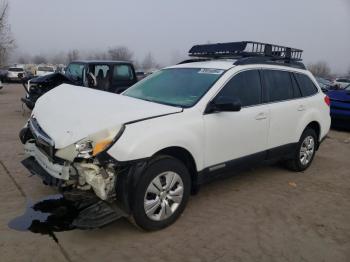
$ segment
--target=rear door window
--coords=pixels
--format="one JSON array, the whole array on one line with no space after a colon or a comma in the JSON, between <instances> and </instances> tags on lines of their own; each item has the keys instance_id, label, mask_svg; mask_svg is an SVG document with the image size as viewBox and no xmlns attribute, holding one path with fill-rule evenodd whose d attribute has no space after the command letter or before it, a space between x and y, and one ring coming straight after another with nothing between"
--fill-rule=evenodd
<instances>
[{"instance_id":1,"label":"rear door window","mask_svg":"<svg viewBox=\"0 0 350 262\"><path fill-rule=\"evenodd\" d=\"M294 73L294 75L296 79L300 89L303 97L308 96L310 96L316 94L318 91L317 87L315 85L312 81L307 75L298 73Z\"/></svg>"},{"instance_id":2,"label":"rear door window","mask_svg":"<svg viewBox=\"0 0 350 262\"><path fill-rule=\"evenodd\" d=\"M244 71L234 76L223 88L218 95L218 97L229 97L233 99L239 99L243 107L256 105L261 103L262 90L261 86L260 75L258 70L247 70L249 71Z\"/></svg>"},{"instance_id":3,"label":"rear door window","mask_svg":"<svg viewBox=\"0 0 350 262\"><path fill-rule=\"evenodd\" d=\"M292 82L292 80L290 76L290 73L286 71L272 70L263 70L264 86L266 88L267 94L267 98L269 102L275 102L287 100L295 98L294 97L294 92Z\"/></svg>"}]
</instances>

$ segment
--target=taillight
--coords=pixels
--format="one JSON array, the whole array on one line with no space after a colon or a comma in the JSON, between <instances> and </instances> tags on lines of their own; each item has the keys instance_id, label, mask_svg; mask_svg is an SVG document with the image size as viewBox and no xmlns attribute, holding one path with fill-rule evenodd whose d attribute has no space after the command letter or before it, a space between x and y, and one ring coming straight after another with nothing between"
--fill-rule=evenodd
<instances>
[{"instance_id":1,"label":"taillight","mask_svg":"<svg viewBox=\"0 0 350 262\"><path fill-rule=\"evenodd\" d=\"M325 103L329 106L330 106L330 100L329 96L325 96L324 99Z\"/></svg>"}]
</instances>

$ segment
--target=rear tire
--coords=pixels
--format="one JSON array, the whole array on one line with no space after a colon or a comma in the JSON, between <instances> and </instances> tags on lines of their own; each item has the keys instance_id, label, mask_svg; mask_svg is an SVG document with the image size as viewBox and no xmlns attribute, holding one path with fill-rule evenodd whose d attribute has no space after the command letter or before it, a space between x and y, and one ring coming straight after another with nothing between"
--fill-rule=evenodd
<instances>
[{"instance_id":1,"label":"rear tire","mask_svg":"<svg viewBox=\"0 0 350 262\"><path fill-rule=\"evenodd\" d=\"M162 155L164 156L158 156L150 162L148 167L141 177L136 187L135 196L133 206L133 217L136 224L140 227L146 230L158 230L166 227L175 222L182 213L187 203L190 194L191 186L191 182L190 175L185 165L180 161L170 156Z\"/></svg>"},{"instance_id":2,"label":"rear tire","mask_svg":"<svg viewBox=\"0 0 350 262\"><path fill-rule=\"evenodd\" d=\"M300 172L306 170L311 164L314 158L317 146L318 141L317 136L315 130L308 128L303 133L298 143L292 159L286 161L286 167L289 169L293 171Z\"/></svg>"}]
</instances>

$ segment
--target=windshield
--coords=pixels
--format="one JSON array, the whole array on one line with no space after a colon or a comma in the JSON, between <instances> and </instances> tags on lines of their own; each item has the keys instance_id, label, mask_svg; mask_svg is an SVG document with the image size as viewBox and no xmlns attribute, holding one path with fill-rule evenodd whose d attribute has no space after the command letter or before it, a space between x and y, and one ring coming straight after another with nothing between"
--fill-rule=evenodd
<instances>
[{"instance_id":1,"label":"windshield","mask_svg":"<svg viewBox=\"0 0 350 262\"><path fill-rule=\"evenodd\" d=\"M170 69L164 69L153 74L129 88L122 94L124 95L149 101L169 105L181 107L192 107L211 87L220 77L224 72L224 70L218 69L185 68L172 68Z\"/></svg>"},{"instance_id":2,"label":"windshield","mask_svg":"<svg viewBox=\"0 0 350 262\"><path fill-rule=\"evenodd\" d=\"M51 67L38 67L38 71L50 72L54 72L54 69Z\"/></svg>"},{"instance_id":3,"label":"windshield","mask_svg":"<svg viewBox=\"0 0 350 262\"><path fill-rule=\"evenodd\" d=\"M83 76L83 74L84 64L72 63L70 64L69 64L67 68L65 73L68 77L73 79L74 80L82 80Z\"/></svg>"}]
</instances>

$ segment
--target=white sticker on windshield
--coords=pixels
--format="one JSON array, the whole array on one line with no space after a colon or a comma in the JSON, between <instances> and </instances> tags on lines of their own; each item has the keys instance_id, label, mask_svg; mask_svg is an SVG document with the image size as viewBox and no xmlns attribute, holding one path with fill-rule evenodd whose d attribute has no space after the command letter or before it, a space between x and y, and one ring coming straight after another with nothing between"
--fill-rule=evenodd
<instances>
[{"instance_id":1,"label":"white sticker on windshield","mask_svg":"<svg viewBox=\"0 0 350 262\"><path fill-rule=\"evenodd\" d=\"M219 75L223 73L225 71L221 69L213 69L203 68L197 73L204 74L212 74Z\"/></svg>"}]
</instances>

